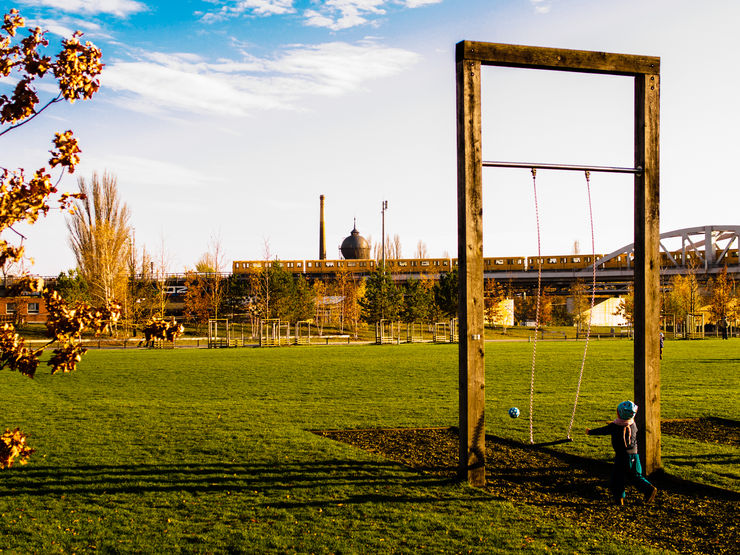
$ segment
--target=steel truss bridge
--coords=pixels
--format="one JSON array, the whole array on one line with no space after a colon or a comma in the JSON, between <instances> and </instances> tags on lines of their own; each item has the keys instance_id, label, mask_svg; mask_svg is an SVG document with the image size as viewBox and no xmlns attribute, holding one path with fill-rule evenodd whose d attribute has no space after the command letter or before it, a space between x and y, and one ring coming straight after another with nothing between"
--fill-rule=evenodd
<instances>
[{"instance_id":1,"label":"steel truss bridge","mask_svg":"<svg viewBox=\"0 0 740 555\"><path fill-rule=\"evenodd\" d=\"M661 283L666 284L672 276L694 274L701 283L720 273L725 266L729 275L740 276L740 261L738 254L740 239L740 225L732 226L707 225L680 229L660 234ZM634 243L630 243L596 260L596 294L611 295L625 293L634 278ZM590 265L582 269L542 271L542 283L556 292L565 292L578 280L589 286L593 278L593 269ZM483 277L509 282L516 287L537 287L537 269L531 269L526 271L500 272L485 272Z\"/></svg>"}]
</instances>

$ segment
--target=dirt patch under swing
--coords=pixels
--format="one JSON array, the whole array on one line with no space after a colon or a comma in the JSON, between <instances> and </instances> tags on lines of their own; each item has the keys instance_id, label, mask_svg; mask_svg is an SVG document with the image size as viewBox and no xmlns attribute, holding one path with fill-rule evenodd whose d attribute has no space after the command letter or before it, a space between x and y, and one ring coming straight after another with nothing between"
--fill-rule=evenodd
<instances>
[{"instance_id":1,"label":"dirt patch under swing","mask_svg":"<svg viewBox=\"0 0 740 555\"><path fill-rule=\"evenodd\" d=\"M646 505L635 488L629 488L625 507L612 506L607 487L611 464L562 453L545 447L535 447L487 435L486 491L517 504L536 506L550 516L567 519L593 530L603 529L623 538L628 542L638 541L652 547L674 550L684 553L736 553L740 540L737 517L740 512L740 493L684 481L664 475L652 476L651 480L660 490L654 503ZM451 477L455 475L458 455L458 436L456 428L434 428L430 429L384 429L315 431L320 435L373 452L423 472ZM737 446L740 427L739 422L717 419L696 419L663 422L662 433Z\"/></svg>"}]
</instances>

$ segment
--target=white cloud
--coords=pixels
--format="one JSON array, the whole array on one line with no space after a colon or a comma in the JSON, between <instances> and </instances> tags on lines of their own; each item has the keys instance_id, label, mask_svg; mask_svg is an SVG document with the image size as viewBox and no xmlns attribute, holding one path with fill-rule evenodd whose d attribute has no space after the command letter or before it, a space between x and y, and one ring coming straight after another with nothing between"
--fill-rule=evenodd
<instances>
[{"instance_id":1,"label":"white cloud","mask_svg":"<svg viewBox=\"0 0 740 555\"><path fill-rule=\"evenodd\" d=\"M30 28L37 26L55 35L62 37L70 37L75 31L80 30L84 32L87 38L112 38L111 35L104 31L100 25L94 22L70 17L59 17L61 18L47 19L47 18L27 20L27 27Z\"/></svg>"},{"instance_id":2,"label":"white cloud","mask_svg":"<svg viewBox=\"0 0 740 555\"><path fill-rule=\"evenodd\" d=\"M40 6L53 8L68 12L92 14L111 14L119 17L123 17L146 10L145 4L134 0L18 0L21 4L33 6Z\"/></svg>"},{"instance_id":3,"label":"white cloud","mask_svg":"<svg viewBox=\"0 0 740 555\"><path fill-rule=\"evenodd\" d=\"M250 10L259 15L271 15L275 14L279 15L294 12L293 5L293 0L240 0L234 9L243 11Z\"/></svg>"},{"instance_id":4,"label":"white cloud","mask_svg":"<svg viewBox=\"0 0 740 555\"><path fill-rule=\"evenodd\" d=\"M534 8L536 14L542 14L549 13L551 9L551 0L530 0L530 2Z\"/></svg>"},{"instance_id":5,"label":"white cloud","mask_svg":"<svg viewBox=\"0 0 740 555\"><path fill-rule=\"evenodd\" d=\"M306 10L303 14L307 25L312 26L321 27L325 27L330 28L334 23L333 19L318 12L314 10Z\"/></svg>"},{"instance_id":6,"label":"white cloud","mask_svg":"<svg viewBox=\"0 0 740 555\"><path fill-rule=\"evenodd\" d=\"M206 186L213 180L213 177L187 167L180 163L173 163L136 156L111 154L107 156L86 158L81 166L82 172L91 172L96 168L115 168L116 175L123 182L137 183L142 188L153 186L164 188L180 189L185 188L196 188Z\"/></svg>"},{"instance_id":7,"label":"white cloud","mask_svg":"<svg viewBox=\"0 0 740 555\"><path fill-rule=\"evenodd\" d=\"M404 5L409 8L415 8L438 3L440 3L444 0L405 0Z\"/></svg>"},{"instance_id":8,"label":"white cloud","mask_svg":"<svg viewBox=\"0 0 740 555\"><path fill-rule=\"evenodd\" d=\"M338 96L360 89L369 81L394 75L416 62L419 55L405 50L385 47L369 42L354 44L334 42L311 46L293 46L274 58L260 59L246 55L244 60L220 60L213 62L192 54L145 53L137 61L112 63L103 71L102 87L123 93L115 102L137 110L162 112L179 111L228 116L246 116L258 110L271 109L300 109L299 99L309 96Z\"/></svg>"},{"instance_id":9,"label":"white cloud","mask_svg":"<svg viewBox=\"0 0 740 555\"><path fill-rule=\"evenodd\" d=\"M212 23L223 20L227 18L247 14L260 16L283 15L296 12L293 6L293 0L238 0L230 5L224 6L216 12L208 12L203 15L201 20L206 23Z\"/></svg>"},{"instance_id":10,"label":"white cloud","mask_svg":"<svg viewBox=\"0 0 740 555\"><path fill-rule=\"evenodd\" d=\"M313 0L310 8L303 10L302 15L305 25L326 28L336 31L367 24L374 24L373 18L387 14L388 7L399 6L406 8L415 8L442 2L444 0L329 0L319 1ZM232 0L230 4L222 7L219 11L206 13L201 17L202 22L210 23L221 21L227 18L246 14L259 16L282 15L296 12L293 0Z\"/></svg>"},{"instance_id":11,"label":"white cloud","mask_svg":"<svg viewBox=\"0 0 740 555\"><path fill-rule=\"evenodd\" d=\"M334 30L341 30L361 25L369 22L367 15L382 15L386 13L382 6L388 3L387 0L328 0L317 7L317 10L307 10L304 14L306 25L324 27Z\"/></svg>"}]
</instances>

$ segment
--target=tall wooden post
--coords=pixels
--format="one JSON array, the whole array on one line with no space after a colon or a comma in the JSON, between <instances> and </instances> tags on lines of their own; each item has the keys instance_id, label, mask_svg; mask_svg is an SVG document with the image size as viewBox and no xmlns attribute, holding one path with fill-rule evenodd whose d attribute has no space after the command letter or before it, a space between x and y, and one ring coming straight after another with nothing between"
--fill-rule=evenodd
<instances>
[{"instance_id":1,"label":"tall wooden post","mask_svg":"<svg viewBox=\"0 0 740 555\"><path fill-rule=\"evenodd\" d=\"M659 274L660 264L659 249L659 73L657 67L653 74L639 74L635 76L635 167L643 167L643 172L635 177L634 198L635 267L634 282L634 320L635 330L634 353L634 397L639 409L637 415L638 433L638 448L645 462L645 471L649 474L661 468L660 435L660 367L659 344L660 321Z\"/></svg>"},{"instance_id":2,"label":"tall wooden post","mask_svg":"<svg viewBox=\"0 0 740 555\"><path fill-rule=\"evenodd\" d=\"M464 60L462 45L458 43L456 68L457 78L457 95L458 193L459 325L459 432L460 436L459 477L478 487L485 484L485 403L483 274L482 221L482 174L480 89L481 81L481 65L479 61Z\"/></svg>"}]
</instances>

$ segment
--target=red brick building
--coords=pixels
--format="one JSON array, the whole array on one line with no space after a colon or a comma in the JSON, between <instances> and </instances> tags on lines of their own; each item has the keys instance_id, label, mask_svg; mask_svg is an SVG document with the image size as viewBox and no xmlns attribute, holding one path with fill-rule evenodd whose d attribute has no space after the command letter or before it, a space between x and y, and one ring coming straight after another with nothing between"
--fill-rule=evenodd
<instances>
[{"instance_id":1,"label":"red brick building","mask_svg":"<svg viewBox=\"0 0 740 555\"><path fill-rule=\"evenodd\" d=\"M16 296L14 297L0 297L0 322L42 323L47 323L48 313L42 296Z\"/></svg>"}]
</instances>

